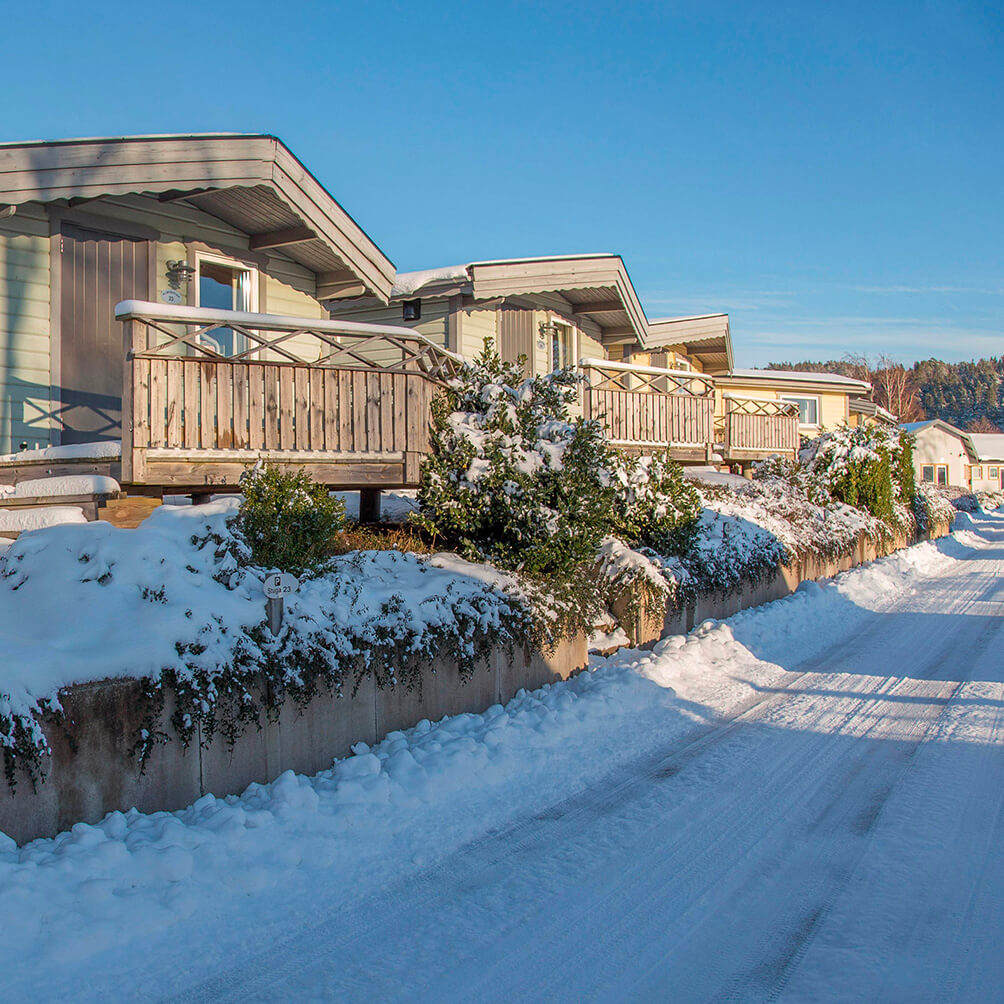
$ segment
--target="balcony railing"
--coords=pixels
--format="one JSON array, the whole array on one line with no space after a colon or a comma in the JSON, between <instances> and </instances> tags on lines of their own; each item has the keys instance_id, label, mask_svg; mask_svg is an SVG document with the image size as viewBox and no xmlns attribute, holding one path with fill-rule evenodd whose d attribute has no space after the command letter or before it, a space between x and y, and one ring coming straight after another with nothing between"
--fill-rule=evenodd
<instances>
[{"instance_id":1,"label":"balcony railing","mask_svg":"<svg viewBox=\"0 0 1004 1004\"><path fill-rule=\"evenodd\" d=\"M605 360L585 359L579 364L586 378L583 406L585 417L598 419L603 423L612 442L623 447L652 450L669 448L685 459L705 459L710 456L713 441L714 385L712 378L694 372L633 365Z\"/></svg>"},{"instance_id":2,"label":"balcony railing","mask_svg":"<svg viewBox=\"0 0 1004 1004\"><path fill-rule=\"evenodd\" d=\"M134 485L231 487L248 464L260 459L291 468L305 468L315 479L334 486L378 488L417 484L420 459L427 450L431 400L438 388L459 372L460 359L407 328L174 306L127 300L116 308L116 317L123 322L126 357L123 394L122 480Z\"/></svg>"},{"instance_id":3,"label":"balcony railing","mask_svg":"<svg viewBox=\"0 0 1004 1004\"><path fill-rule=\"evenodd\" d=\"M725 445L725 460L739 460L758 459L773 453L793 454L797 450L799 442L798 429L799 409L797 403L774 400L764 400L726 395L723 437Z\"/></svg>"}]
</instances>

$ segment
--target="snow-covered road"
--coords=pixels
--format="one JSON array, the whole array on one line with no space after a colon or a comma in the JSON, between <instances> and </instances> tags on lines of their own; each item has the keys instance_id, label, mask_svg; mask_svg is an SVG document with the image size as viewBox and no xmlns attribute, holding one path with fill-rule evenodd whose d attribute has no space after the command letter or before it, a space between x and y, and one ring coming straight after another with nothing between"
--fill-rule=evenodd
<instances>
[{"instance_id":1,"label":"snow-covered road","mask_svg":"<svg viewBox=\"0 0 1004 1004\"><path fill-rule=\"evenodd\" d=\"M168 911L172 897L196 896L184 919L165 921L140 938L121 930L94 946L84 932L67 959L44 924L12 970L14 995L54 996L83 987L89 994L237 1000L944 1000L1004 1000L1004 516L980 514L949 540L919 547L778 603L660 644L653 653L619 653L593 672L511 708L453 723L452 744L434 727L347 762L373 760L372 777L387 777L385 795L334 804L339 788L295 778L277 782L304 794L285 815L270 804L272 826L247 823L253 805L215 802L213 838L171 837L193 860L168 882L147 881L132 907ZM118 841L144 849L164 832L138 813L120 834L80 841L77 869L98 869L100 847ZM119 914L79 889L66 894L63 908L113 926ZM246 886L198 870L212 853L225 871L275 869ZM234 811L265 840L216 845L235 827ZM311 855L327 826L341 843L322 869ZM41 842L36 872L61 863L50 842ZM414 796L398 760L407 752ZM184 826L207 828L192 808ZM8 890L0 860L0 908ZM19 883L30 905L32 875ZM364 774L343 774L343 787Z\"/></svg>"}]
</instances>

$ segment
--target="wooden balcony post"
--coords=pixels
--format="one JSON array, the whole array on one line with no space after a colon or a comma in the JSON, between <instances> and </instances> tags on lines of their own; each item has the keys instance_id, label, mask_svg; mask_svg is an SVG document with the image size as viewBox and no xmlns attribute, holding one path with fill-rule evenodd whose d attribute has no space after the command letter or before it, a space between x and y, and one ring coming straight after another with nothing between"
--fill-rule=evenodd
<instances>
[{"instance_id":1,"label":"wooden balcony post","mask_svg":"<svg viewBox=\"0 0 1004 1004\"><path fill-rule=\"evenodd\" d=\"M123 483L132 483L135 477L134 436L136 393L135 385L136 371L134 353L144 348L145 326L137 320L129 319L123 322L123 384L121 414L121 470Z\"/></svg>"}]
</instances>

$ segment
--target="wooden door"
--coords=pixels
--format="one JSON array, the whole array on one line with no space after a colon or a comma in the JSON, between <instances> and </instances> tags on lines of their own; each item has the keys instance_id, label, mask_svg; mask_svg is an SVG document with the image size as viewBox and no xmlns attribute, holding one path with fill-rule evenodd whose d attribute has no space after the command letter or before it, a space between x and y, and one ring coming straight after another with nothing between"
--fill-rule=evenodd
<instances>
[{"instance_id":1,"label":"wooden door","mask_svg":"<svg viewBox=\"0 0 1004 1004\"><path fill-rule=\"evenodd\" d=\"M532 373L534 356L533 335L533 310L502 304L498 311L498 347L501 358L505 361L516 362L521 355L525 355L528 361L523 373Z\"/></svg>"},{"instance_id":2,"label":"wooden door","mask_svg":"<svg viewBox=\"0 0 1004 1004\"><path fill-rule=\"evenodd\" d=\"M150 300L150 244L146 241L63 223L60 243L61 263L59 357L61 443L68 444L116 439L121 435L121 405L123 370L123 327L114 317L115 304L124 299Z\"/></svg>"}]
</instances>

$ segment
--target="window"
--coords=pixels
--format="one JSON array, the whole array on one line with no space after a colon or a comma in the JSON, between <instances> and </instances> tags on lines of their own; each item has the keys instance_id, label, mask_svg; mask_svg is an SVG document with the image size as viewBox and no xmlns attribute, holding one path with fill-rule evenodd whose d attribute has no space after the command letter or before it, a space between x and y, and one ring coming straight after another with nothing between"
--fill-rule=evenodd
<instances>
[{"instance_id":1,"label":"window","mask_svg":"<svg viewBox=\"0 0 1004 1004\"><path fill-rule=\"evenodd\" d=\"M557 370L573 365L575 353L574 342L574 329L569 325L552 321L550 326L551 330L551 370Z\"/></svg>"},{"instance_id":2,"label":"window","mask_svg":"<svg viewBox=\"0 0 1004 1004\"><path fill-rule=\"evenodd\" d=\"M972 469L972 475L973 479L977 479L982 480L983 476L982 470L982 466L974 466Z\"/></svg>"},{"instance_id":3,"label":"window","mask_svg":"<svg viewBox=\"0 0 1004 1004\"><path fill-rule=\"evenodd\" d=\"M934 465L924 465L922 468L922 481L932 483L935 481L935 469Z\"/></svg>"},{"instance_id":4,"label":"window","mask_svg":"<svg viewBox=\"0 0 1004 1004\"><path fill-rule=\"evenodd\" d=\"M197 259L198 277L197 285L198 307L243 311L255 311L257 307L257 269L226 259L199 255ZM227 327L219 327L201 335L208 348L227 356L242 352L246 347L246 338Z\"/></svg>"},{"instance_id":5,"label":"window","mask_svg":"<svg viewBox=\"0 0 1004 1004\"><path fill-rule=\"evenodd\" d=\"M937 484L940 486L948 486L948 470L946 465L937 465L936 471L937 475Z\"/></svg>"},{"instance_id":6,"label":"window","mask_svg":"<svg viewBox=\"0 0 1004 1004\"><path fill-rule=\"evenodd\" d=\"M819 399L815 397L801 397L797 396L781 395L780 400L795 403L799 406L799 424L805 426L819 426Z\"/></svg>"},{"instance_id":7,"label":"window","mask_svg":"<svg viewBox=\"0 0 1004 1004\"><path fill-rule=\"evenodd\" d=\"M995 466L990 466L988 469L988 479L993 480L997 480L999 476L999 468Z\"/></svg>"}]
</instances>

